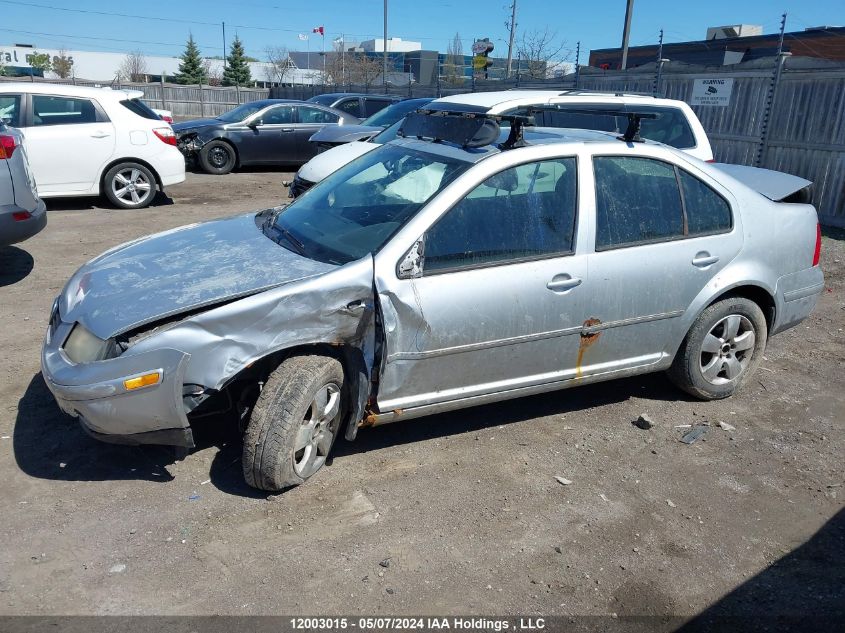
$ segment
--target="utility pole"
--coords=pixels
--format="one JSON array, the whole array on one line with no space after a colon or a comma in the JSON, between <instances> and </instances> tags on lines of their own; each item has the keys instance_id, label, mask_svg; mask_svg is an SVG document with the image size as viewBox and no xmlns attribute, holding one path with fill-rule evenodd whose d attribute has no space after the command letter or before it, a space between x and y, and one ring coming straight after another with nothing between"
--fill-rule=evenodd
<instances>
[{"instance_id":1,"label":"utility pole","mask_svg":"<svg viewBox=\"0 0 845 633\"><path fill-rule=\"evenodd\" d=\"M506 69L506 78L510 78L512 68L514 36L515 35L517 8L517 1L513 0L511 6L512 12L510 22L505 25L509 27L509 39Z\"/></svg>"},{"instance_id":2,"label":"utility pole","mask_svg":"<svg viewBox=\"0 0 845 633\"><path fill-rule=\"evenodd\" d=\"M653 92L653 96L657 98L659 91L663 64L664 62L662 53L663 47L663 29L660 29L659 36L659 43L657 57L657 66Z\"/></svg>"},{"instance_id":3,"label":"utility pole","mask_svg":"<svg viewBox=\"0 0 845 633\"><path fill-rule=\"evenodd\" d=\"M762 166L768 153L769 124L774 108L777 91L780 82L783 66L787 57L791 55L790 53L784 53L783 48L784 36L787 13L783 13L781 21L778 50L773 76L771 81L763 114L761 129L761 137L755 161L755 166L758 167Z\"/></svg>"},{"instance_id":4,"label":"utility pole","mask_svg":"<svg viewBox=\"0 0 845 633\"><path fill-rule=\"evenodd\" d=\"M225 24L225 20L222 24L223 49L223 66L224 72L226 69L226 45Z\"/></svg>"},{"instance_id":5,"label":"utility pole","mask_svg":"<svg viewBox=\"0 0 845 633\"><path fill-rule=\"evenodd\" d=\"M388 59L388 44L387 40L388 34L388 0L384 0L383 19L384 20L383 25L383 85L386 85L387 81Z\"/></svg>"},{"instance_id":6,"label":"utility pole","mask_svg":"<svg viewBox=\"0 0 845 633\"><path fill-rule=\"evenodd\" d=\"M621 69L624 70L627 68L627 61L629 42L630 31L634 0L627 0L624 29L623 32Z\"/></svg>"}]
</instances>

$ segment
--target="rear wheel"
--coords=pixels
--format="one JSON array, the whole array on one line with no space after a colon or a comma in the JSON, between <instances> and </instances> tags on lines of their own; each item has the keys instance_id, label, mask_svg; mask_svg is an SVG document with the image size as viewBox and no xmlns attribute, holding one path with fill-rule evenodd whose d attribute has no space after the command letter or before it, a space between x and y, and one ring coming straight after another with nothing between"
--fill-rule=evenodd
<instances>
[{"instance_id":1,"label":"rear wheel","mask_svg":"<svg viewBox=\"0 0 845 633\"><path fill-rule=\"evenodd\" d=\"M284 361L268 378L251 414L244 437L243 456L243 471L247 484L263 490L276 491L303 483L323 466L338 433L343 411L342 402L344 376L341 364L334 358L311 355L292 357Z\"/></svg>"},{"instance_id":2,"label":"rear wheel","mask_svg":"<svg viewBox=\"0 0 845 633\"><path fill-rule=\"evenodd\" d=\"M735 297L722 300L708 307L693 324L669 371L669 376L675 384L692 395L707 400L724 398L731 395L745 384L761 361L767 338L767 327L764 315L759 306L751 300L740 297Z\"/></svg>"},{"instance_id":3,"label":"rear wheel","mask_svg":"<svg viewBox=\"0 0 845 633\"><path fill-rule=\"evenodd\" d=\"M127 162L116 165L107 172L104 178L104 191L107 198L114 206L124 209L139 209L148 206L156 195L156 180L152 172L146 166L132 162Z\"/></svg>"},{"instance_id":4,"label":"rear wheel","mask_svg":"<svg viewBox=\"0 0 845 633\"><path fill-rule=\"evenodd\" d=\"M227 142L220 140L213 140L203 146L199 153L200 163L204 170L210 174L221 175L227 174L233 170L236 164L236 156L234 148Z\"/></svg>"}]
</instances>

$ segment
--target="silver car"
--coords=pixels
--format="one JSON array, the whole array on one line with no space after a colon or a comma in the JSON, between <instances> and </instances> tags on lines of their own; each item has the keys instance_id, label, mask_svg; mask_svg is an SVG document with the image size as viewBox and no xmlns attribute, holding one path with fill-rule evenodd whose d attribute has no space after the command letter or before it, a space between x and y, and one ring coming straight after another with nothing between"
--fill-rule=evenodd
<instances>
[{"instance_id":1,"label":"silver car","mask_svg":"<svg viewBox=\"0 0 845 633\"><path fill-rule=\"evenodd\" d=\"M36 234L46 226L47 218L45 203L38 197L34 179L30 171L21 133L14 128L8 127L0 119L0 246L9 245L23 241Z\"/></svg>"},{"instance_id":2,"label":"silver car","mask_svg":"<svg viewBox=\"0 0 845 633\"><path fill-rule=\"evenodd\" d=\"M406 119L404 135L346 165L288 206L180 228L116 247L86 264L70 279L54 305L42 353L43 374L60 407L103 441L193 445L191 426L211 412L232 411L232 424L244 424L243 471L249 485L273 491L304 482L323 465L338 434L354 439L359 428L615 378L665 370L678 386L701 399L727 398L749 379L762 357L767 338L799 323L812 311L823 285L816 209L789 200L809 182L746 168L727 172L667 146L601 132L523 129L512 120L507 140L492 118L413 114ZM771 198L740 182L751 181Z\"/></svg>"}]
</instances>

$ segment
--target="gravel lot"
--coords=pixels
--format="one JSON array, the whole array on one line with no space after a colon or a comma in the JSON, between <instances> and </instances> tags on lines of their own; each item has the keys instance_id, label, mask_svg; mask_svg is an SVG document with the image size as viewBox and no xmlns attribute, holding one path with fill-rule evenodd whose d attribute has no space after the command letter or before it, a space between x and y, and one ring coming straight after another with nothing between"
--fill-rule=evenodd
<instances>
[{"instance_id":1,"label":"gravel lot","mask_svg":"<svg viewBox=\"0 0 845 633\"><path fill-rule=\"evenodd\" d=\"M95 442L56 407L39 374L39 350L51 302L73 270L100 252L126 240L175 226L277 204L286 195L279 182L291 174L255 171L220 177L192 174L155 207L137 213L103 209L96 200L51 202L48 229L30 241L0 251L0 339L4 366L0 383L0 614L593 614L693 616L702 612L780 615L845 614L845 524L843 476L845 413L845 244L842 233L825 237L822 260L828 287L808 322L771 340L762 368L740 396L714 403L693 402L658 375L607 383L362 431L354 444L339 440L332 463L308 484L276 496L259 495L242 483L239 439L213 423L197 432L201 446L180 462L170 449L118 447ZM709 432L692 446L678 442L683 425L710 422ZM657 424L649 431L631 425L640 413L648 413ZM561 486L556 475L573 481Z\"/></svg>"}]
</instances>

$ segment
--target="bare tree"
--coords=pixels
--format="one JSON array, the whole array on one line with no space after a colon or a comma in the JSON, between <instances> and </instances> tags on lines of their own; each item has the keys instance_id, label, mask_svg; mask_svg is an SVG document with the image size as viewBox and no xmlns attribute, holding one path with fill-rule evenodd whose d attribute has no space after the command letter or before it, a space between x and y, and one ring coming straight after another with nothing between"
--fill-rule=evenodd
<instances>
[{"instance_id":1,"label":"bare tree","mask_svg":"<svg viewBox=\"0 0 845 633\"><path fill-rule=\"evenodd\" d=\"M52 66L52 70L60 79L66 79L72 75L73 71L73 61L72 57L68 56L67 52L63 47L59 52L58 56L54 57Z\"/></svg>"},{"instance_id":2,"label":"bare tree","mask_svg":"<svg viewBox=\"0 0 845 633\"><path fill-rule=\"evenodd\" d=\"M353 53L346 55L345 61L347 78L350 83L361 85L368 89L374 83L381 77L382 71L382 61L366 55L362 53Z\"/></svg>"},{"instance_id":3,"label":"bare tree","mask_svg":"<svg viewBox=\"0 0 845 633\"><path fill-rule=\"evenodd\" d=\"M212 66L212 61L209 59L203 59L202 64L207 80L207 85L212 86L221 86L223 83L223 70L221 66Z\"/></svg>"},{"instance_id":4,"label":"bare tree","mask_svg":"<svg viewBox=\"0 0 845 633\"><path fill-rule=\"evenodd\" d=\"M442 74L447 84L458 85L463 84L464 70L464 60L462 40L459 33L456 33L454 37L447 47L447 53Z\"/></svg>"},{"instance_id":5,"label":"bare tree","mask_svg":"<svg viewBox=\"0 0 845 633\"><path fill-rule=\"evenodd\" d=\"M148 66L146 58L140 50L136 50L127 54L120 66L119 71L119 76L126 79L131 82L146 82L148 73Z\"/></svg>"},{"instance_id":6,"label":"bare tree","mask_svg":"<svg viewBox=\"0 0 845 633\"><path fill-rule=\"evenodd\" d=\"M517 47L520 63L520 74L536 79L545 78L553 75L554 70L563 63L562 60L570 55L571 51L568 49L565 41L558 39L558 33L547 28L540 30L533 30L522 34Z\"/></svg>"},{"instance_id":7,"label":"bare tree","mask_svg":"<svg viewBox=\"0 0 845 633\"><path fill-rule=\"evenodd\" d=\"M268 46L265 50L268 64L265 68L265 74L268 82L273 83L283 84L287 76L292 74L293 64L290 58L288 49L285 47L276 47Z\"/></svg>"}]
</instances>

